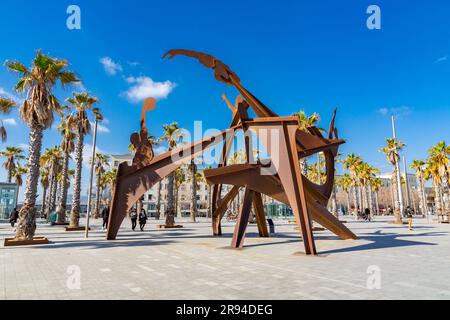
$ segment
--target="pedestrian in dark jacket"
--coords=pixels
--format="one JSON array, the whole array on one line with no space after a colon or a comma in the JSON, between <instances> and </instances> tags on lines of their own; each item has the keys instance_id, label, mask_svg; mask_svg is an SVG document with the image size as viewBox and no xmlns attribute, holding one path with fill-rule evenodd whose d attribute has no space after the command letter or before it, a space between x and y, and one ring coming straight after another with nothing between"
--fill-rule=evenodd
<instances>
[{"instance_id":1,"label":"pedestrian in dark jacket","mask_svg":"<svg viewBox=\"0 0 450 320\"><path fill-rule=\"evenodd\" d=\"M134 232L137 225L137 218L138 220L137 210L134 208L133 207L130 211L130 215L129 213L131 219L132 225L132 229Z\"/></svg>"},{"instance_id":2,"label":"pedestrian in dark jacket","mask_svg":"<svg viewBox=\"0 0 450 320\"><path fill-rule=\"evenodd\" d=\"M142 208L139 216L139 222L141 231L144 231L145 226L147 222L148 217L147 216L146 211L143 209Z\"/></svg>"},{"instance_id":3,"label":"pedestrian in dark jacket","mask_svg":"<svg viewBox=\"0 0 450 320\"><path fill-rule=\"evenodd\" d=\"M103 227L104 230L108 228L109 216L110 211L110 207L108 206L106 206L102 211L103 225L102 229Z\"/></svg>"},{"instance_id":4,"label":"pedestrian in dark jacket","mask_svg":"<svg viewBox=\"0 0 450 320\"><path fill-rule=\"evenodd\" d=\"M17 222L19 218L19 210L18 212L17 208L14 208L11 213L10 215L10 219L11 227L14 227Z\"/></svg>"}]
</instances>

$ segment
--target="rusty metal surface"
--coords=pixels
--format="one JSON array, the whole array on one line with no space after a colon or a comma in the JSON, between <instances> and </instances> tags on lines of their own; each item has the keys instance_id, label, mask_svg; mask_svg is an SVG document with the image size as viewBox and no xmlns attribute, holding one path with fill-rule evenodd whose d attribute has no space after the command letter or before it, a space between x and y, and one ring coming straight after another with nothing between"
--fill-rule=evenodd
<instances>
[{"instance_id":1,"label":"rusty metal surface","mask_svg":"<svg viewBox=\"0 0 450 320\"><path fill-rule=\"evenodd\" d=\"M241 79L228 65L210 55L194 51L177 49L168 51L163 57L171 59L180 55L196 59L206 67L213 70L216 80L234 87L240 94L233 106L224 93L222 98L233 114L230 128L214 136L153 158L153 152L146 142L148 134L145 124L145 114L155 108L156 102L149 98L144 104L141 119L141 133L132 135L132 142L138 151L132 166L121 164L118 171L117 182L111 207L110 220L107 239L115 239L121 224L130 207L156 183L205 150L225 140L222 151L221 160L217 168L204 171L207 182L214 185L212 196L213 217L212 227L214 235L222 235L221 222L225 212L242 188L246 191L238 218L231 246L235 248L243 248L245 233L252 208L255 213L260 236L269 237L261 194L265 194L281 202L291 206L304 243L306 254L317 254L312 226L313 220L325 227L343 239L356 239L355 235L330 213L326 208L334 186L335 159L340 145L346 142L339 139L335 125L336 109L326 139L316 127L310 127L305 131L300 131L297 117L280 117L241 85ZM229 166L227 161L237 129L246 132L250 130L258 135L262 130L275 130L279 132L275 141L268 140L263 142L270 156L271 163L276 169L276 174L268 175L260 173L266 168L253 159L253 142L251 138L246 139L245 146L247 156L245 164ZM321 152L325 155L327 181L322 185L315 184L301 174L300 159ZM226 196L222 198L223 185L232 185L231 189ZM253 119L249 118L248 109L252 110L257 117ZM178 155L178 160L174 160L173 154Z\"/></svg>"}]
</instances>

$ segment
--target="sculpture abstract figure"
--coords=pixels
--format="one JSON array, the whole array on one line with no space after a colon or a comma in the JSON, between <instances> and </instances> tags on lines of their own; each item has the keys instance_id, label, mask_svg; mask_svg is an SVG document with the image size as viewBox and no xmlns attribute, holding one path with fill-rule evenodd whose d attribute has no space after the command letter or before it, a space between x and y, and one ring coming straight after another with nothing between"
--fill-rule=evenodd
<instances>
[{"instance_id":1,"label":"sculpture abstract figure","mask_svg":"<svg viewBox=\"0 0 450 320\"><path fill-rule=\"evenodd\" d=\"M129 208L151 187L183 164L200 154L206 149L223 142L223 147L221 161L216 169L204 170L207 182L214 185L212 198L213 212L213 235L221 236L221 221L229 205L236 197L241 189L246 189L231 244L235 248L242 248L252 206L255 213L260 236L269 237L261 194L265 194L281 202L291 206L305 246L305 254L317 254L311 222L315 221L343 239L356 239L356 236L328 211L326 207L334 186L335 159L339 146L345 142L338 138L337 130L334 126L336 111L330 126L328 139L324 137L316 127L307 127L307 132L299 130L299 123L297 117L280 117L271 110L242 86L240 78L224 63L208 54L185 50L171 50L163 56L171 59L178 55L182 55L198 59L203 65L214 70L215 78L219 81L235 87L241 93L233 107L224 95L224 100L233 112L233 118L229 129L203 140L156 157L145 166L121 164L119 168L116 187L111 208L110 221L108 232L108 239L115 239L120 226ZM246 164L226 165L235 135L238 130L255 133L265 146L271 161L263 163L253 158L253 143L251 135L246 135L245 147L246 153ZM321 152L325 155L327 180L324 185L314 184L301 174L300 159ZM229 192L222 197L224 184L232 186ZM248 109L252 109L257 116L253 119L249 116ZM275 169L270 173L269 168Z\"/></svg>"}]
</instances>

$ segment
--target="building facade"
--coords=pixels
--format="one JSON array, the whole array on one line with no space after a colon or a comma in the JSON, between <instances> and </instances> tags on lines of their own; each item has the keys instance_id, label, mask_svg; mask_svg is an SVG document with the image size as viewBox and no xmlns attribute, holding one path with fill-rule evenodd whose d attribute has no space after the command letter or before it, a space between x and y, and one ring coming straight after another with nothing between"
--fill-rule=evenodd
<instances>
[{"instance_id":1,"label":"building facade","mask_svg":"<svg viewBox=\"0 0 450 320\"><path fill-rule=\"evenodd\" d=\"M0 220L5 220L9 219L9 216L12 210L17 207L18 197L18 193L19 189L18 185L9 183L0 183Z\"/></svg>"}]
</instances>

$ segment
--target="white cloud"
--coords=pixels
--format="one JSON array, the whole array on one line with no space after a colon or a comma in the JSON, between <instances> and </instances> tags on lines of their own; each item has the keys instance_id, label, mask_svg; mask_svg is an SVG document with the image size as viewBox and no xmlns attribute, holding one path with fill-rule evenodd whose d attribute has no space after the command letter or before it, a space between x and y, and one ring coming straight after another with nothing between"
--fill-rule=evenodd
<instances>
[{"instance_id":1,"label":"white cloud","mask_svg":"<svg viewBox=\"0 0 450 320\"><path fill-rule=\"evenodd\" d=\"M165 99L173 90L176 86L176 84L170 81L160 82L155 82L149 77L141 76L143 77L130 77L125 80L132 86L125 92L122 94L131 102L136 103L144 100L150 97L157 99Z\"/></svg>"},{"instance_id":2,"label":"white cloud","mask_svg":"<svg viewBox=\"0 0 450 320\"><path fill-rule=\"evenodd\" d=\"M93 150L93 146L90 144L84 144L83 153L83 167L86 168L90 168L91 164L91 159ZM97 145L96 149L96 153L109 155L110 153L107 152L101 148L100 149ZM74 156L73 154L73 158L75 159Z\"/></svg>"},{"instance_id":3,"label":"white cloud","mask_svg":"<svg viewBox=\"0 0 450 320\"><path fill-rule=\"evenodd\" d=\"M103 66L106 73L110 75L116 75L118 71L119 72L123 70L122 66L118 63L114 62L111 58L107 57L104 57L100 59L100 62Z\"/></svg>"},{"instance_id":4,"label":"white cloud","mask_svg":"<svg viewBox=\"0 0 450 320\"><path fill-rule=\"evenodd\" d=\"M29 145L25 143L20 143L18 146L20 149L27 150L29 149Z\"/></svg>"},{"instance_id":5,"label":"white cloud","mask_svg":"<svg viewBox=\"0 0 450 320\"><path fill-rule=\"evenodd\" d=\"M18 124L16 120L17 119L11 118L7 118L9 119L4 119L2 120L5 125L10 126L17 126Z\"/></svg>"},{"instance_id":6,"label":"white cloud","mask_svg":"<svg viewBox=\"0 0 450 320\"><path fill-rule=\"evenodd\" d=\"M140 65L140 62L134 61L127 61L127 64L131 66L135 67Z\"/></svg>"},{"instance_id":7,"label":"white cloud","mask_svg":"<svg viewBox=\"0 0 450 320\"><path fill-rule=\"evenodd\" d=\"M378 112L384 116L393 115L395 115L397 119L399 119L409 115L413 112L413 108L408 106L399 106L401 107L396 107L388 108L384 107L379 109Z\"/></svg>"},{"instance_id":8,"label":"white cloud","mask_svg":"<svg viewBox=\"0 0 450 320\"><path fill-rule=\"evenodd\" d=\"M97 131L98 129L98 133L110 133L110 129L107 127L103 125L99 124L98 123Z\"/></svg>"},{"instance_id":9,"label":"white cloud","mask_svg":"<svg viewBox=\"0 0 450 320\"><path fill-rule=\"evenodd\" d=\"M378 110L383 116L386 116L388 114L389 110L388 108L382 108Z\"/></svg>"},{"instance_id":10,"label":"white cloud","mask_svg":"<svg viewBox=\"0 0 450 320\"><path fill-rule=\"evenodd\" d=\"M449 57L448 56L444 56L439 58L435 61L435 63L439 63L446 62L447 61Z\"/></svg>"}]
</instances>

